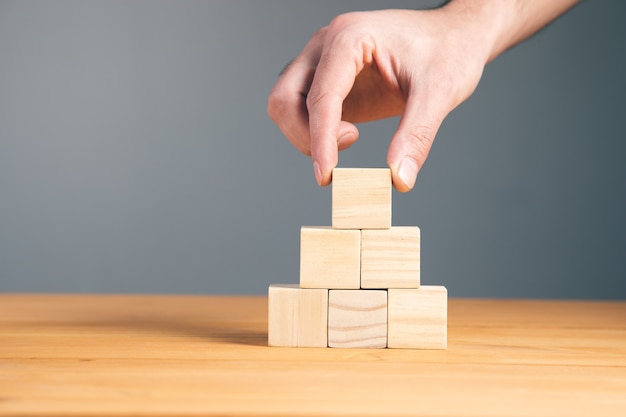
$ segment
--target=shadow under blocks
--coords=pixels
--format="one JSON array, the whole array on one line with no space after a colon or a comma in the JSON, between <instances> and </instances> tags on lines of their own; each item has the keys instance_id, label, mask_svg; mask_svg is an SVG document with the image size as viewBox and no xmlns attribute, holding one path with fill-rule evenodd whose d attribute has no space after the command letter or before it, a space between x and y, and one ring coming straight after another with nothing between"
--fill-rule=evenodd
<instances>
[{"instance_id":1,"label":"shadow under blocks","mask_svg":"<svg viewBox=\"0 0 626 417\"><path fill-rule=\"evenodd\" d=\"M420 230L417 226L401 227L391 225L391 206L392 187L391 174L389 168L355 169L337 168L333 170L332 193L332 226L302 226L300 238L300 284L271 284L268 291L268 346L299 347L379 348L447 349L447 289L443 286L420 285Z\"/></svg>"}]
</instances>

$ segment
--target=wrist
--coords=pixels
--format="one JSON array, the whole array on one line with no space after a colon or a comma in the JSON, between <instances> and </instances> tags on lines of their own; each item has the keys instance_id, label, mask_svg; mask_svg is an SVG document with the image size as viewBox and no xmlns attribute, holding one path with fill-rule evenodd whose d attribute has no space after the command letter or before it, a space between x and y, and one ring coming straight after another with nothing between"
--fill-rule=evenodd
<instances>
[{"instance_id":1,"label":"wrist","mask_svg":"<svg viewBox=\"0 0 626 417\"><path fill-rule=\"evenodd\" d=\"M439 10L445 14L447 18L453 20L449 25L463 32L458 35L471 45L474 52L484 65L509 47L507 39L509 35L511 22L515 19L511 16L514 14L513 7L514 0L452 0Z\"/></svg>"},{"instance_id":2,"label":"wrist","mask_svg":"<svg viewBox=\"0 0 626 417\"><path fill-rule=\"evenodd\" d=\"M479 35L478 39L484 44L487 63L503 52L526 39L580 1L578 0L453 0L443 8L462 19L461 24L474 26L474 31Z\"/></svg>"}]
</instances>

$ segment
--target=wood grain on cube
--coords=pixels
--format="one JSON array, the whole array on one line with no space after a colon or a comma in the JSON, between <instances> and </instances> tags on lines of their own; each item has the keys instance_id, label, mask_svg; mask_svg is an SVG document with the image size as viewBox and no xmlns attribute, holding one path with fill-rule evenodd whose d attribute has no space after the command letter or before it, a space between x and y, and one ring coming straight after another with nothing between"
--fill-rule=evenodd
<instances>
[{"instance_id":1,"label":"wood grain on cube","mask_svg":"<svg viewBox=\"0 0 626 417\"><path fill-rule=\"evenodd\" d=\"M329 227L305 227L301 227L300 258L300 287L305 288L351 289L360 289L360 238L361 234L359 230L340 230Z\"/></svg>"},{"instance_id":2,"label":"wood grain on cube","mask_svg":"<svg viewBox=\"0 0 626 417\"><path fill-rule=\"evenodd\" d=\"M328 301L328 291L323 289L303 289L294 284L272 284L268 289L268 346L297 347L327 347L327 323Z\"/></svg>"},{"instance_id":3,"label":"wood grain on cube","mask_svg":"<svg viewBox=\"0 0 626 417\"><path fill-rule=\"evenodd\" d=\"M442 286L422 286L418 289L388 289L388 348L441 349L447 349L447 289Z\"/></svg>"},{"instance_id":4,"label":"wood grain on cube","mask_svg":"<svg viewBox=\"0 0 626 417\"><path fill-rule=\"evenodd\" d=\"M386 230L363 230L361 236L361 288L419 288L420 284L420 229L416 227L393 227Z\"/></svg>"},{"instance_id":5,"label":"wood grain on cube","mask_svg":"<svg viewBox=\"0 0 626 417\"><path fill-rule=\"evenodd\" d=\"M387 344L387 292L379 290L329 290L328 330L328 343L329 347L350 348L384 348Z\"/></svg>"},{"instance_id":6,"label":"wood grain on cube","mask_svg":"<svg viewBox=\"0 0 626 417\"><path fill-rule=\"evenodd\" d=\"M391 173L388 168L357 169L345 168L334 168L332 179L332 227L338 229L387 229L391 227L391 202L392 188Z\"/></svg>"}]
</instances>

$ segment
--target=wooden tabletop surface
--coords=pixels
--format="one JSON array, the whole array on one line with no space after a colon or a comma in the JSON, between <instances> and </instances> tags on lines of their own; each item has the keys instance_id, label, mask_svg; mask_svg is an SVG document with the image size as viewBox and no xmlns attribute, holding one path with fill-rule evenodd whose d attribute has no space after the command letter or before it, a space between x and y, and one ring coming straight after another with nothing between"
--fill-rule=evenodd
<instances>
[{"instance_id":1,"label":"wooden tabletop surface","mask_svg":"<svg viewBox=\"0 0 626 417\"><path fill-rule=\"evenodd\" d=\"M267 348L267 298L261 297L69 295L0 295L0 416L233 415L331 415L526 416L626 416L626 302L583 302L450 299L449 304L449 348L443 352L393 349L345 349Z\"/></svg>"}]
</instances>

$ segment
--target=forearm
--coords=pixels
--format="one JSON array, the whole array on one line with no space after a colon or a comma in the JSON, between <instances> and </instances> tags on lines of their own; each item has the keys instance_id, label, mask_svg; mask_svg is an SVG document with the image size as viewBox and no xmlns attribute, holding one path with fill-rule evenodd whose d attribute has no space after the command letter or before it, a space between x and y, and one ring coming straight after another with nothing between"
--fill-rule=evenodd
<instances>
[{"instance_id":1,"label":"forearm","mask_svg":"<svg viewBox=\"0 0 626 417\"><path fill-rule=\"evenodd\" d=\"M487 62L492 60L503 52L528 38L579 2L581 0L453 0L443 8L463 18L467 22L473 22L475 29L486 35L485 42Z\"/></svg>"}]
</instances>

